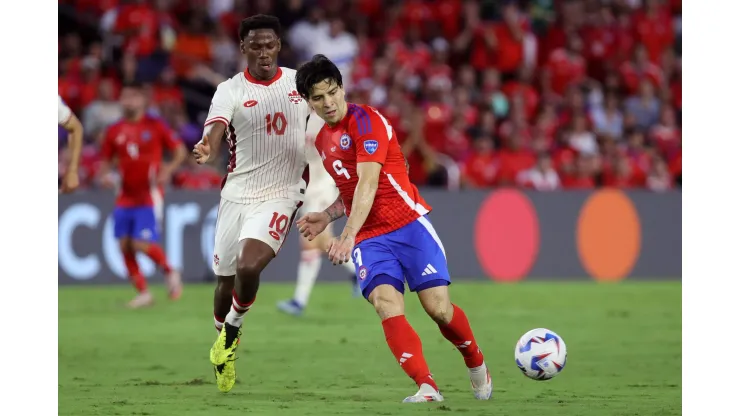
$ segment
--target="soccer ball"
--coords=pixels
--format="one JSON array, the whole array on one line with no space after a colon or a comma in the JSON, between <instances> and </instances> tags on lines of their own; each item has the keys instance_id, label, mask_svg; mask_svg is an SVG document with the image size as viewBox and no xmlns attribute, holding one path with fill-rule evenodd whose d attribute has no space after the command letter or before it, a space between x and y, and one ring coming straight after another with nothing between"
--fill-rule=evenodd
<instances>
[{"instance_id":1,"label":"soccer ball","mask_svg":"<svg viewBox=\"0 0 740 416\"><path fill-rule=\"evenodd\" d=\"M529 331L520 338L515 347L515 360L517 365L524 375L535 380L548 380L558 375L566 365L567 353L566 345L562 338L554 332L544 328L538 328Z\"/></svg>"}]
</instances>

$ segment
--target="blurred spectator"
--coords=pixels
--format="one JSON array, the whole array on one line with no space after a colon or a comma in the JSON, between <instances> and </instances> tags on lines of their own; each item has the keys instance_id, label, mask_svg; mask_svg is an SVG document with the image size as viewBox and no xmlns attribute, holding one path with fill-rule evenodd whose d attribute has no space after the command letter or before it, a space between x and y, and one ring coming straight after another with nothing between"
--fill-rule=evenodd
<instances>
[{"instance_id":1,"label":"blurred spectator","mask_svg":"<svg viewBox=\"0 0 740 416\"><path fill-rule=\"evenodd\" d=\"M92 137L96 137L109 125L119 120L123 116L121 107L117 99L114 85L112 80L108 79L103 79L98 85L98 93L97 98L90 103L84 110L82 114L82 120L85 133Z\"/></svg>"},{"instance_id":2,"label":"blurred spectator","mask_svg":"<svg viewBox=\"0 0 740 416\"><path fill-rule=\"evenodd\" d=\"M633 96L627 99L625 106L628 113L634 117L637 127L643 130L647 130L653 125L658 122L660 113L660 101L656 95L654 86L650 81L645 79L640 84L639 95Z\"/></svg>"},{"instance_id":3,"label":"blurred spectator","mask_svg":"<svg viewBox=\"0 0 740 416\"><path fill-rule=\"evenodd\" d=\"M533 168L520 172L517 178L517 184L522 187L534 189L540 191L551 191L559 189L561 185L559 177L552 165L551 156L547 153L539 153L536 164Z\"/></svg>"},{"instance_id":4,"label":"blurred spectator","mask_svg":"<svg viewBox=\"0 0 740 416\"><path fill-rule=\"evenodd\" d=\"M410 178L418 185L455 187L457 166L462 173L463 187L521 186L536 189L588 189L600 186L662 190L680 186L682 171L681 107L682 99L681 41L681 0L541 0L501 2L462 0L384 2L380 0L337 1L133 0L63 1L64 12L59 14L59 94L83 119L87 134L81 169L94 173L99 160L97 134L121 114L116 99L121 83L137 80L145 83L150 113L164 119L189 145L200 138L202 123L217 84L245 69L246 61L239 51L238 24L245 17L259 13L277 14L284 28L280 65L293 67L317 53L325 54L341 68L349 100L375 105L393 125L410 166ZM185 165L175 185L195 189L218 187L217 172ZM89 22L98 22L98 30L89 30Z\"/></svg>"}]
</instances>

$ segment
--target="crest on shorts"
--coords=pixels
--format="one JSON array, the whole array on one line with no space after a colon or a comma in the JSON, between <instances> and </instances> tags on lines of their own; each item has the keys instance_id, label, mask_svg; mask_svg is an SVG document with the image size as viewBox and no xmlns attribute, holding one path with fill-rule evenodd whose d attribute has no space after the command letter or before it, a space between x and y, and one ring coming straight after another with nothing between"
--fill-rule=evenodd
<instances>
[{"instance_id":1,"label":"crest on shorts","mask_svg":"<svg viewBox=\"0 0 740 416\"><path fill-rule=\"evenodd\" d=\"M351 146L351 140L350 136L346 133L344 133L340 138L340 139L339 143L342 150L348 150Z\"/></svg>"},{"instance_id":2,"label":"crest on shorts","mask_svg":"<svg viewBox=\"0 0 740 416\"><path fill-rule=\"evenodd\" d=\"M220 261L219 255L215 254L213 256L213 263L217 266L219 265Z\"/></svg>"},{"instance_id":3,"label":"crest on shorts","mask_svg":"<svg viewBox=\"0 0 740 416\"><path fill-rule=\"evenodd\" d=\"M365 140L363 144L366 152L371 155L375 153L377 151L378 147L378 141L374 140Z\"/></svg>"},{"instance_id":4,"label":"crest on shorts","mask_svg":"<svg viewBox=\"0 0 740 416\"><path fill-rule=\"evenodd\" d=\"M361 266L359 269L358 273L358 277L360 280L364 280L367 276L367 269L365 266Z\"/></svg>"}]
</instances>

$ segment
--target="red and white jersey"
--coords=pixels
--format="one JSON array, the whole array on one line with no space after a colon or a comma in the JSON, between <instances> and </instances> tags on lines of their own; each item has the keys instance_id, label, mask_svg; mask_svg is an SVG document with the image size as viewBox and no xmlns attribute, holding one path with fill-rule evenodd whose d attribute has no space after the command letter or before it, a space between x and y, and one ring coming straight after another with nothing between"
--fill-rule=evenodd
<instances>
[{"instance_id":1,"label":"red and white jersey","mask_svg":"<svg viewBox=\"0 0 740 416\"><path fill-rule=\"evenodd\" d=\"M316 147L323 161L324 167L334 179L339 190L345 209L345 215L350 216L355 189L358 183L357 163L376 162L382 165L378 186L373 205L367 218L356 237L356 243L399 229L429 212L431 208L420 196L417 189L410 181L406 170L405 161L395 132L384 116L373 107L348 103L347 115L333 127L326 124L320 131L316 141Z\"/></svg>"},{"instance_id":2,"label":"red and white jersey","mask_svg":"<svg viewBox=\"0 0 740 416\"><path fill-rule=\"evenodd\" d=\"M276 75L269 81L260 81L251 76L247 70L220 84L213 98L205 126L218 122L227 125L227 140L230 158L220 197L230 201L245 204L283 198L302 200L307 183L302 178L306 165L305 145L306 139L306 120L309 114L309 107L296 91L295 70L286 68L278 68Z\"/></svg>"},{"instance_id":3,"label":"red and white jersey","mask_svg":"<svg viewBox=\"0 0 740 416\"><path fill-rule=\"evenodd\" d=\"M62 98L58 94L58 125L64 125L69 120L72 114L71 109L63 102Z\"/></svg>"}]
</instances>

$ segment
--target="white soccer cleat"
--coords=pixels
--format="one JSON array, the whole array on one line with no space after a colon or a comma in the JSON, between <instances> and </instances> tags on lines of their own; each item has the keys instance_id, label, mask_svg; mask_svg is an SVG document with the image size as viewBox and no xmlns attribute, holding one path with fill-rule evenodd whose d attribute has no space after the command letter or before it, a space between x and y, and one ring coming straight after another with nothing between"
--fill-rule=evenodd
<instances>
[{"instance_id":1,"label":"white soccer cleat","mask_svg":"<svg viewBox=\"0 0 740 416\"><path fill-rule=\"evenodd\" d=\"M407 397L403 401L403 403L417 403L436 402L440 402L444 400L443 396L438 391L428 384L421 384L419 391L415 395Z\"/></svg>"},{"instance_id":2,"label":"white soccer cleat","mask_svg":"<svg viewBox=\"0 0 740 416\"><path fill-rule=\"evenodd\" d=\"M133 300L131 300L128 304L129 307L135 309L150 306L154 303L154 299L150 292L139 293Z\"/></svg>"},{"instance_id":3,"label":"white soccer cleat","mask_svg":"<svg viewBox=\"0 0 740 416\"><path fill-rule=\"evenodd\" d=\"M492 397L493 387L490 373L485 363L480 366L472 369L468 369L472 388L475 398L479 400L488 400Z\"/></svg>"}]
</instances>

